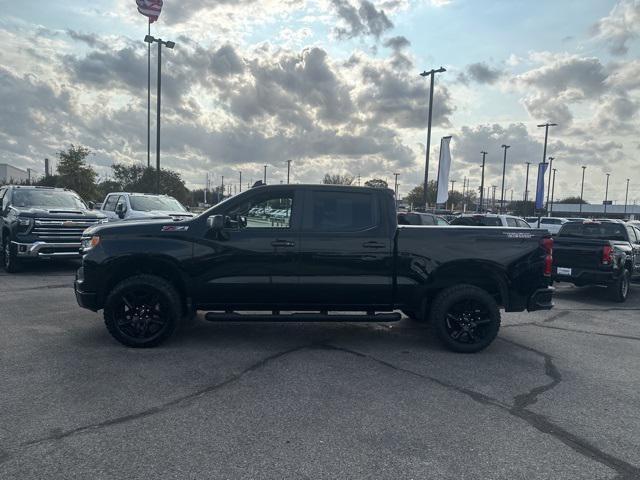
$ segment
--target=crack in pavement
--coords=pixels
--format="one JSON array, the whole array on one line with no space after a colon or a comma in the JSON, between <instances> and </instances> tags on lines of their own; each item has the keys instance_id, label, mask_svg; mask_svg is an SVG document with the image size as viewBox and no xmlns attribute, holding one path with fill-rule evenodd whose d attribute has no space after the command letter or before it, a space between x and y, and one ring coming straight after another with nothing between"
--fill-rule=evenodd
<instances>
[{"instance_id":1,"label":"crack in pavement","mask_svg":"<svg viewBox=\"0 0 640 480\"><path fill-rule=\"evenodd\" d=\"M285 356L313 346L315 342L288 349L268 356L256 362L237 373L220 382L208 386L191 393L156 406L134 413L113 418L100 422L79 427L65 431L61 430L53 434L43 437L21 443L18 447L30 447L52 441L57 441L80 434L93 432L104 428L118 425L155 415L176 407L183 406L196 399L213 392L238 381L248 374L265 366L271 362ZM13 455L8 452L4 451L0 458L0 464L5 462Z\"/></svg>"},{"instance_id":2,"label":"crack in pavement","mask_svg":"<svg viewBox=\"0 0 640 480\"><path fill-rule=\"evenodd\" d=\"M574 329L548 325L542 325L538 323L533 323L532 325L542 328L544 328L571 332L595 335L609 337L624 339L633 340L640 340L640 337L608 333L591 331L586 330Z\"/></svg>"},{"instance_id":3,"label":"crack in pavement","mask_svg":"<svg viewBox=\"0 0 640 480\"><path fill-rule=\"evenodd\" d=\"M5 290L6 293L13 293L33 290L52 289L68 288L72 289L73 285L66 283L65 284L45 285L40 286L36 287L28 287L17 289Z\"/></svg>"},{"instance_id":4,"label":"crack in pavement","mask_svg":"<svg viewBox=\"0 0 640 480\"><path fill-rule=\"evenodd\" d=\"M539 432L550 435L576 452L608 467L616 472L616 479L623 480L632 480L640 478L640 468L604 452L580 437L555 424L543 415L532 411L526 408L536 403L539 395L553 389L561 382L562 378L550 355L530 347L508 340L499 338L503 341L541 356L545 362L545 374L552 379L549 383L533 388L526 393L514 397L514 405L508 405L494 398L467 388L446 382L440 379L398 366L376 357L343 347L330 344L320 345L326 348L340 351L376 362L386 367L430 381L444 387L465 395L480 404L496 407L524 421Z\"/></svg>"}]
</instances>

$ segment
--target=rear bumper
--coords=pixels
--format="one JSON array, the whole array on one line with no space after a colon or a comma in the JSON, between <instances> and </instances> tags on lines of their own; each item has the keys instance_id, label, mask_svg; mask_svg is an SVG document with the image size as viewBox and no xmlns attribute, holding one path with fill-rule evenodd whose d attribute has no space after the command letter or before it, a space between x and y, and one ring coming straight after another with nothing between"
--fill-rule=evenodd
<instances>
[{"instance_id":1,"label":"rear bumper","mask_svg":"<svg viewBox=\"0 0 640 480\"><path fill-rule=\"evenodd\" d=\"M580 269L572 269L572 275L559 275L555 272L552 279L557 282L566 282L573 283L580 286L583 285L608 285L617 280L620 274L621 269L612 269L607 271L603 271Z\"/></svg>"},{"instance_id":2,"label":"rear bumper","mask_svg":"<svg viewBox=\"0 0 640 480\"><path fill-rule=\"evenodd\" d=\"M529 298L527 305L527 310L531 312L532 311L543 310L549 310L553 308L553 294L555 290L552 286L536 290Z\"/></svg>"},{"instance_id":3,"label":"rear bumper","mask_svg":"<svg viewBox=\"0 0 640 480\"><path fill-rule=\"evenodd\" d=\"M80 242L64 242L54 243L39 241L31 243L21 243L13 241L12 243L16 246L16 253L19 258L80 258Z\"/></svg>"}]
</instances>

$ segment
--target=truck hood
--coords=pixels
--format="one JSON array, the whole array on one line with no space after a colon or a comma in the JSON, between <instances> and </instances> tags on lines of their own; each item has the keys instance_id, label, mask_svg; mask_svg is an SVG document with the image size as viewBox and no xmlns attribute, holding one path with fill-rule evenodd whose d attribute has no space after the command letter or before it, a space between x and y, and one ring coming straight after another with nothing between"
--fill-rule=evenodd
<instances>
[{"instance_id":1,"label":"truck hood","mask_svg":"<svg viewBox=\"0 0 640 480\"><path fill-rule=\"evenodd\" d=\"M85 230L84 235L87 236L91 235L110 236L116 235L120 236L125 235L156 235L162 232L173 232L188 231L190 227L190 222L176 222L169 218L158 220L141 218L143 219L130 219L125 221L104 223L95 226Z\"/></svg>"},{"instance_id":2,"label":"truck hood","mask_svg":"<svg viewBox=\"0 0 640 480\"><path fill-rule=\"evenodd\" d=\"M176 220L183 220L193 218L195 215L189 212L161 211L163 210L155 210L151 211L134 211L133 218L144 218L148 217L155 218L170 218Z\"/></svg>"},{"instance_id":3,"label":"truck hood","mask_svg":"<svg viewBox=\"0 0 640 480\"><path fill-rule=\"evenodd\" d=\"M101 220L107 217L103 214L92 210L70 209L55 209L29 208L12 206L11 208L17 212L21 217L38 218L63 218L67 219L71 218Z\"/></svg>"}]
</instances>

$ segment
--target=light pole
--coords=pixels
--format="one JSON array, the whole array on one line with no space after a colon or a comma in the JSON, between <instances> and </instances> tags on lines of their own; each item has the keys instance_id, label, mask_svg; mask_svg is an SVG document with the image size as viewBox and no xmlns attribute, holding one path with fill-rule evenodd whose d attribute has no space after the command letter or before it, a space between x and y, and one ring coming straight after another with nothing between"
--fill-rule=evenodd
<instances>
[{"instance_id":1,"label":"light pole","mask_svg":"<svg viewBox=\"0 0 640 480\"><path fill-rule=\"evenodd\" d=\"M552 168L554 157L549 156L549 178L547 186L546 208L548 217L550 216L549 207L549 201L551 182L552 172Z\"/></svg>"},{"instance_id":2,"label":"light pole","mask_svg":"<svg viewBox=\"0 0 640 480\"><path fill-rule=\"evenodd\" d=\"M630 180L628 177L626 180L626 187L625 202L624 211L624 215L626 218L627 208L628 197L629 185Z\"/></svg>"},{"instance_id":3,"label":"light pole","mask_svg":"<svg viewBox=\"0 0 640 480\"><path fill-rule=\"evenodd\" d=\"M546 122L548 123L542 124L536 126L540 128L544 127L545 129L545 133L543 151L543 163L547 162L546 161L546 156L548 139L548 135L549 127L554 126L558 126L556 125L558 124ZM551 171L549 171L549 179L551 179ZM547 204L548 202L548 190L547 192ZM551 170L551 165L549 167Z\"/></svg>"},{"instance_id":4,"label":"light pole","mask_svg":"<svg viewBox=\"0 0 640 480\"><path fill-rule=\"evenodd\" d=\"M551 216L551 214L553 211L554 194L555 186L555 181L557 168L556 170L554 167L553 172L553 177L551 191L551 199L549 216Z\"/></svg>"},{"instance_id":5,"label":"light pole","mask_svg":"<svg viewBox=\"0 0 640 480\"><path fill-rule=\"evenodd\" d=\"M581 188L580 197L579 212L582 213L583 198L584 184L586 166L582 166L582 177Z\"/></svg>"},{"instance_id":6,"label":"light pole","mask_svg":"<svg viewBox=\"0 0 640 480\"><path fill-rule=\"evenodd\" d=\"M505 179L506 167L507 149L511 147L508 145L504 144L500 147L504 149L503 168L502 176L501 193L501 206L500 210L503 214L504 206L504 197Z\"/></svg>"},{"instance_id":7,"label":"light pole","mask_svg":"<svg viewBox=\"0 0 640 480\"><path fill-rule=\"evenodd\" d=\"M267 165L264 165L264 173L263 178L263 182L266 186L267 172Z\"/></svg>"},{"instance_id":8,"label":"light pole","mask_svg":"<svg viewBox=\"0 0 640 480\"><path fill-rule=\"evenodd\" d=\"M607 212L608 193L608 189L610 173L606 173L606 185L605 194L604 207L604 211L605 217Z\"/></svg>"},{"instance_id":9,"label":"light pole","mask_svg":"<svg viewBox=\"0 0 640 480\"><path fill-rule=\"evenodd\" d=\"M495 210L495 198L497 186L493 185L491 186L492 190L492 210Z\"/></svg>"},{"instance_id":10,"label":"light pole","mask_svg":"<svg viewBox=\"0 0 640 480\"><path fill-rule=\"evenodd\" d=\"M175 46L175 42L171 41L164 41L159 38L155 38L150 35L146 35L144 41L150 44L154 42L158 43L158 56L157 79L157 127L156 150L156 193L160 194L160 141L161 121L160 123L161 115L161 59L162 45L163 45L172 50Z\"/></svg>"},{"instance_id":11,"label":"light pole","mask_svg":"<svg viewBox=\"0 0 640 480\"><path fill-rule=\"evenodd\" d=\"M529 173L531 162L525 162L526 164L526 174L525 183L524 198L524 202L528 202L528 189Z\"/></svg>"},{"instance_id":12,"label":"light pole","mask_svg":"<svg viewBox=\"0 0 640 480\"><path fill-rule=\"evenodd\" d=\"M290 182L290 172L291 160L287 160L287 184L291 183Z\"/></svg>"},{"instance_id":13,"label":"light pole","mask_svg":"<svg viewBox=\"0 0 640 480\"><path fill-rule=\"evenodd\" d=\"M394 189L395 195L396 211L398 207L398 179L399 173L393 173L395 180Z\"/></svg>"},{"instance_id":14,"label":"light pole","mask_svg":"<svg viewBox=\"0 0 640 480\"><path fill-rule=\"evenodd\" d=\"M442 66L438 69L433 69L429 71L423 71L420 75L424 77L430 76L429 106L427 136L424 183L423 202L426 211L427 205L428 179L429 167L429 160L431 136L432 115L434 84L435 73L442 73L446 71Z\"/></svg>"},{"instance_id":15,"label":"light pole","mask_svg":"<svg viewBox=\"0 0 640 480\"><path fill-rule=\"evenodd\" d=\"M243 172L239 171L239 191L242 192L242 173Z\"/></svg>"},{"instance_id":16,"label":"light pole","mask_svg":"<svg viewBox=\"0 0 640 480\"><path fill-rule=\"evenodd\" d=\"M482 212L484 195L484 185L485 169L486 151L481 151L482 157L482 170L481 177L480 194L479 207L479 211Z\"/></svg>"}]
</instances>

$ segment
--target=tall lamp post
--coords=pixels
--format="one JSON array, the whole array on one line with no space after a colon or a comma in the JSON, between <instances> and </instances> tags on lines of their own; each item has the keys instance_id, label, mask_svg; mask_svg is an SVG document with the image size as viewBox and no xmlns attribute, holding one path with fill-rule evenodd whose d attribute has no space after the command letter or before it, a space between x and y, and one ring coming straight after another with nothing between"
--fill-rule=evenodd
<instances>
[{"instance_id":1,"label":"tall lamp post","mask_svg":"<svg viewBox=\"0 0 640 480\"><path fill-rule=\"evenodd\" d=\"M529 173L531 162L525 162L526 164L526 175L525 182L524 199L525 204L528 200L528 193L529 193L528 189Z\"/></svg>"},{"instance_id":2,"label":"tall lamp post","mask_svg":"<svg viewBox=\"0 0 640 480\"><path fill-rule=\"evenodd\" d=\"M628 177L626 180L626 190L625 199L624 214L626 218L627 208L628 198L629 184L630 180Z\"/></svg>"},{"instance_id":3,"label":"tall lamp post","mask_svg":"<svg viewBox=\"0 0 640 480\"><path fill-rule=\"evenodd\" d=\"M546 207L547 212L547 216L550 216L549 205L550 191L551 183L553 168L552 168L554 157L549 156L549 178L547 186Z\"/></svg>"},{"instance_id":4,"label":"tall lamp post","mask_svg":"<svg viewBox=\"0 0 640 480\"><path fill-rule=\"evenodd\" d=\"M427 132L426 156L425 163L424 189L423 192L423 203L426 211L427 205L428 179L429 167L429 157L430 151L431 133L433 102L434 83L435 73L442 73L446 71L442 66L438 69L433 69L429 71L423 71L419 76L425 77L430 76L429 103L428 123Z\"/></svg>"},{"instance_id":5,"label":"tall lamp post","mask_svg":"<svg viewBox=\"0 0 640 480\"><path fill-rule=\"evenodd\" d=\"M555 186L555 181L557 168L556 170L555 168L551 171L553 171L553 177L551 191L551 197L550 210L549 214L550 216L553 211L554 194Z\"/></svg>"},{"instance_id":6,"label":"tall lamp post","mask_svg":"<svg viewBox=\"0 0 640 480\"><path fill-rule=\"evenodd\" d=\"M481 151L482 157L482 170L481 177L480 194L479 207L479 211L482 212L483 205L484 191L485 166L486 154L488 153L485 151Z\"/></svg>"},{"instance_id":7,"label":"tall lamp post","mask_svg":"<svg viewBox=\"0 0 640 480\"><path fill-rule=\"evenodd\" d=\"M587 167L586 166L582 166L582 177L581 188L580 197L579 212L582 213L583 195L584 187L585 171Z\"/></svg>"},{"instance_id":8,"label":"tall lamp post","mask_svg":"<svg viewBox=\"0 0 640 480\"><path fill-rule=\"evenodd\" d=\"M291 161L293 161L289 159L288 161L287 159L287 184L291 183L290 182L290 173Z\"/></svg>"},{"instance_id":9,"label":"tall lamp post","mask_svg":"<svg viewBox=\"0 0 640 480\"><path fill-rule=\"evenodd\" d=\"M393 173L394 177L395 177L394 188L395 195L396 211L398 207L398 179L399 173Z\"/></svg>"},{"instance_id":10,"label":"tall lamp post","mask_svg":"<svg viewBox=\"0 0 640 480\"><path fill-rule=\"evenodd\" d=\"M172 50L175 46L175 42L171 41L164 41L160 38L156 38L148 34L145 37L144 41L150 44L154 42L158 43L158 50L157 81L157 127L156 150L156 193L160 194L160 152L161 110L161 54L163 45Z\"/></svg>"},{"instance_id":11,"label":"tall lamp post","mask_svg":"<svg viewBox=\"0 0 640 480\"><path fill-rule=\"evenodd\" d=\"M239 171L239 191L242 192L242 173L243 172Z\"/></svg>"},{"instance_id":12,"label":"tall lamp post","mask_svg":"<svg viewBox=\"0 0 640 480\"><path fill-rule=\"evenodd\" d=\"M606 185L605 194L604 207L604 211L605 217L607 212L608 192L609 180L610 174L608 173L606 173Z\"/></svg>"},{"instance_id":13,"label":"tall lamp post","mask_svg":"<svg viewBox=\"0 0 640 480\"><path fill-rule=\"evenodd\" d=\"M501 191L501 199L500 212L504 213L504 203L505 183L506 163L507 153L507 149L511 147L508 145L504 144L500 147L504 149L503 166L502 178Z\"/></svg>"},{"instance_id":14,"label":"tall lamp post","mask_svg":"<svg viewBox=\"0 0 640 480\"><path fill-rule=\"evenodd\" d=\"M264 166L263 182L266 186L267 174L267 165L264 165Z\"/></svg>"},{"instance_id":15,"label":"tall lamp post","mask_svg":"<svg viewBox=\"0 0 640 480\"><path fill-rule=\"evenodd\" d=\"M548 135L549 127L553 126L557 126L557 124L555 123L550 123L548 122L544 124L537 125L538 129L544 127L545 129L545 133L543 151L543 155L542 159L544 164L546 161L546 156L548 139ZM551 179L551 171L549 171L549 179ZM548 202L548 190L547 192L547 204ZM551 168L551 165L548 167Z\"/></svg>"}]
</instances>

